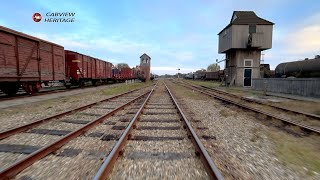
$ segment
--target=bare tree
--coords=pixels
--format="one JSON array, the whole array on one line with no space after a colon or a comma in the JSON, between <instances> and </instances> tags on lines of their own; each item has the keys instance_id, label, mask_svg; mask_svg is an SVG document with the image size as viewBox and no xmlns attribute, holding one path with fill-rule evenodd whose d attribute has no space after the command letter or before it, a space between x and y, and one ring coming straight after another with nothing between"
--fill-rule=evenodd
<instances>
[{"instance_id":1,"label":"bare tree","mask_svg":"<svg viewBox=\"0 0 320 180\"><path fill-rule=\"evenodd\" d=\"M129 68L129 65L125 63L119 63L115 66L119 69L124 68Z\"/></svg>"},{"instance_id":2,"label":"bare tree","mask_svg":"<svg viewBox=\"0 0 320 180\"><path fill-rule=\"evenodd\" d=\"M216 71L220 70L220 66L216 63L212 64L211 64L207 67L207 71L210 72Z\"/></svg>"}]
</instances>

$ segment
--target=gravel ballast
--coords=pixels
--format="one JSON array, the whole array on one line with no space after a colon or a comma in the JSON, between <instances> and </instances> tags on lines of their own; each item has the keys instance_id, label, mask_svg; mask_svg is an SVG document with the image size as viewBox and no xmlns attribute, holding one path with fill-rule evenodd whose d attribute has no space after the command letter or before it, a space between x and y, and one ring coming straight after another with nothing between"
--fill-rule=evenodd
<instances>
[{"instance_id":1,"label":"gravel ballast","mask_svg":"<svg viewBox=\"0 0 320 180\"><path fill-rule=\"evenodd\" d=\"M186 89L172 83L168 83L174 94L183 108L196 131L199 137L204 135L212 137L211 139L201 139L207 150L217 165L225 179L319 179L319 175L315 172L308 175L308 171L303 170L298 172L282 162L276 156L276 145L269 135L270 132L277 131L274 127L269 127L265 125L259 120L239 109L232 106L226 106L217 100L211 99L204 95ZM205 127L208 129L198 129L195 127ZM284 136L292 136L289 134L284 134Z\"/></svg>"}]
</instances>

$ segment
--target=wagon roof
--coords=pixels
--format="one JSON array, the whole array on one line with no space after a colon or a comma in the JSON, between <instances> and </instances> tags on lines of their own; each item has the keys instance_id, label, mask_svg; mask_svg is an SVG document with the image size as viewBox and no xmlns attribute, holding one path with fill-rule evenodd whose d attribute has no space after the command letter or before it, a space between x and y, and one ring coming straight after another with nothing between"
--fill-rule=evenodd
<instances>
[{"instance_id":1,"label":"wagon roof","mask_svg":"<svg viewBox=\"0 0 320 180\"><path fill-rule=\"evenodd\" d=\"M56 44L52 42L47 41L36 37L25 34L21 32L16 31L2 26L0 26L0 31L2 31L15 35L29 39L40 42L43 42L51 44L58 46L63 47L62 45Z\"/></svg>"},{"instance_id":2,"label":"wagon roof","mask_svg":"<svg viewBox=\"0 0 320 180\"><path fill-rule=\"evenodd\" d=\"M69 53L73 53L85 56L89 57L96 60L99 60L112 64L111 62L101 59L97 58L87 55L80 53L76 51L69 50L65 50L65 52Z\"/></svg>"}]
</instances>

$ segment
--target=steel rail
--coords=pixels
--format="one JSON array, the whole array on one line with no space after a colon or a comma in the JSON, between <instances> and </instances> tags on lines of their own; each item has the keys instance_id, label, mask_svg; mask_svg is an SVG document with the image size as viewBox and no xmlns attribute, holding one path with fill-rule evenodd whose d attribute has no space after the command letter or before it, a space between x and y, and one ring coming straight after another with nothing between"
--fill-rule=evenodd
<instances>
[{"instance_id":1,"label":"steel rail","mask_svg":"<svg viewBox=\"0 0 320 180\"><path fill-rule=\"evenodd\" d=\"M309 126L306 125L299 122L294 121L289 119L278 116L271 113L266 112L259 109L248 106L247 105L236 102L222 97L205 91L200 90L197 88L192 87L185 85L181 83L177 83L180 84L180 85L193 90L197 91L206 95L220 100L228 103L233 104L239 107L243 108L265 115L269 117L283 121L283 122L298 126L299 127L307 131L314 132L320 134L320 129Z\"/></svg>"},{"instance_id":2,"label":"steel rail","mask_svg":"<svg viewBox=\"0 0 320 180\"><path fill-rule=\"evenodd\" d=\"M126 143L129 137L131 136L130 133L134 127L144 108L149 99L154 91L154 90L158 83L154 86L154 87L150 92L144 102L139 109L133 118L130 122L121 136L115 145L112 150L104 161L100 168L93 179L96 180L102 180L107 179L108 175L111 171L119 155L123 153L123 150L122 150Z\"/></svg>"},{"instance_id":3,"label":"steel rail","mask_svg":"<svg viewBox=\"0 0 320 180\"><path fill-rule=\"evenodd\" d=\"M101 100L97 102L86 105L81 107L75 108L71 110L60 113L49 117L38 120L35 121L28 124L24 125L1 132L0 133L0 140L4 139L11 136L37 126L46 122L60 118L64 116L72 114L82 110L87 109L91 107L100 103L109 101L122 96L126 95L144 88L146 88L147 87L143 87L141 88L135 89L112 97Z\"/></svg>"},{"instance_id":4,"label":"steel rail","mask_svg":"<svg viewBox=\"0 0 320 180\"><path fill-rule=\"evenodd\" d=\"M190 137L193 143L196 148L196 154L200 156L200 158L206 169L211 179L216 179L220 180L224 179L219 170L216 166L208 153L205 148L201 141L198 137L196 133L193 129L192 126L180 107L177 102L177 101L173 95L170 90L164 82L166 89L178 110L178 111L182 118L188 132L188 137Z\"/></svg>"},{"instance_id":5,"label":"steel rail","mask_svg":"<svg viewBox=\"0 0 320 180\"><path fill-rule=\"evenodd\" d=\"M57 150L58 149L68 142L82 134L86 131L93 127L102 122L107 118L113 115L117 112L123 109L127 106L141 98L151 92L152 91L149 91L130 101L123 105L122 105L107 113L94 120L80 128L68 134L54 142L44 147L43 147L24 158L16 162L0 172L0 180L5 179L9 179L13 177L26 168L31 165L38 160Z\"/></svg>"},{"instance_id":6,"label":"steel rail","mask_svg":"<svg viewBox=\"0 0 320 180\"><path fill-rule=\"evenodd\" d=\"M227 92L213 88L208 87L200 85L200 87L207 89L208 89L215 92L224 94L241 99L247 101L272 107L283 110L283 111L287 111L298 114L301 114L305 116L320 120L320 115L313 114L296 110L290 109L276 105L269 104L253 99L252 99L245 97L240 96ZM191 85L192 84L188 83L189 84Z\"/></svg>"}]
</instances>

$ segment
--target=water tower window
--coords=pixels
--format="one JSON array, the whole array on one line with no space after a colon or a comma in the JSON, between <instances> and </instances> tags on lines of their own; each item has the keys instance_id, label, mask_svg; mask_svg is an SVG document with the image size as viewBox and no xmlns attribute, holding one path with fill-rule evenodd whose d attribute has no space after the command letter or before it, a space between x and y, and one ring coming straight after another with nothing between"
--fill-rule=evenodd
<instances>
[{"instance_id":1,"label":"water tower window","mask_svg":"<svg viewBox=\"0 0 320 180\"><path fill-rule=\"evenodd\" d=\"M256 25L249 25L249 34L256 33Z\"/></svg>"},{"instance_id":2,"label":"water tower window","mask_svg":"<svg viewBox=\"0 0 320 180\"><path fill-rule=\"evenodd\" d=\"M247 67L252 67L252 59L245 59L244 62L244 66Z\"/></svg>"}]
</instances>

